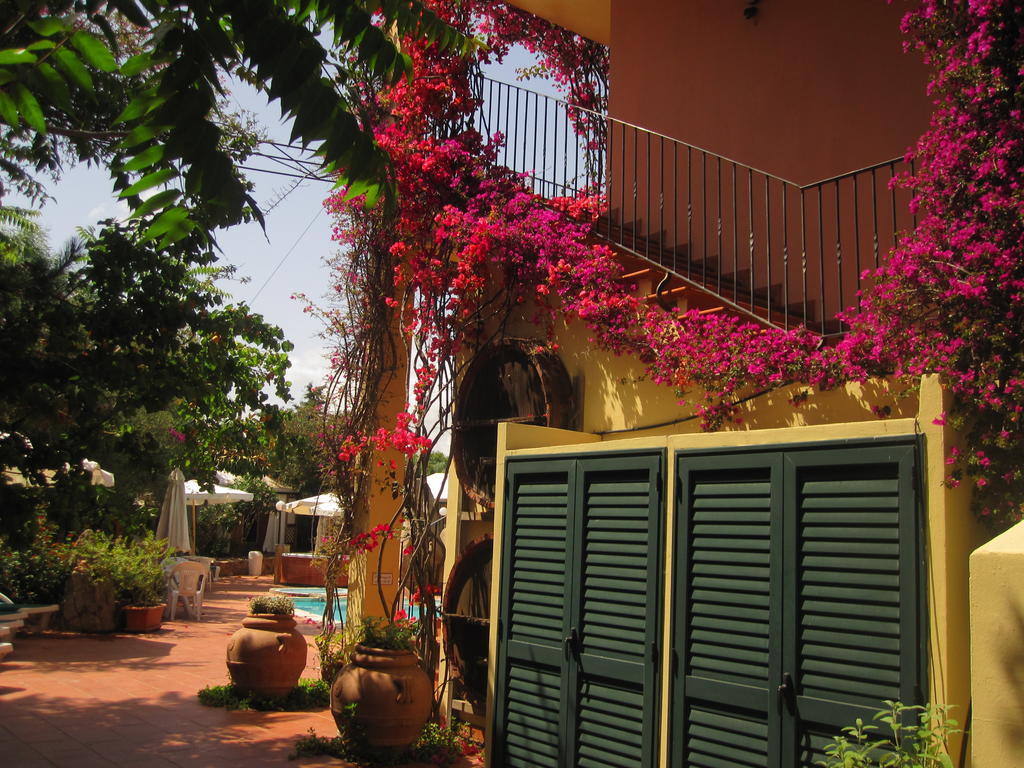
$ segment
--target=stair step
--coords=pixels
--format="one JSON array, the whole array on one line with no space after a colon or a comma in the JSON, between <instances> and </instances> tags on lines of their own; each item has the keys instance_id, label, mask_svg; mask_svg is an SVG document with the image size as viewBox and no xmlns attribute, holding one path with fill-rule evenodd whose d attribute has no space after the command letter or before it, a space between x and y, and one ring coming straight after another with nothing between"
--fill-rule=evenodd
<instances>
[{"instance_id":1,"label":"stair step","mask_svg":"<svg viewBox=\"0 0 1024 768\"><path fill-rule=\"evenodd\" d=\"M651 280L651 287L645 297L648 301L660 301L665 308L675 312L674 303L695 283L713 299L717 296L778 327L793 327L805 320L805 305L803 300L784 302L785 286L783 282L774 282L769 285L760 284L750 266L732 270L734 262L729 258L691 259L688 244L664 245L663 240L668 236L666 231L644 232L643 220L621 221L618 209L600 219L595 226L595 235L639 259L636 267L624 270L621 280ZM826 335L840 333L843 326L838 320L815 321L816 301L807 301L805 325L811 330ZM657 266L638 266L652 263L664 268L671 278L660 292L656 290L664 276ZM705 308L700 313L725 312L724 305Z\"/></svg>"}]
</instances>

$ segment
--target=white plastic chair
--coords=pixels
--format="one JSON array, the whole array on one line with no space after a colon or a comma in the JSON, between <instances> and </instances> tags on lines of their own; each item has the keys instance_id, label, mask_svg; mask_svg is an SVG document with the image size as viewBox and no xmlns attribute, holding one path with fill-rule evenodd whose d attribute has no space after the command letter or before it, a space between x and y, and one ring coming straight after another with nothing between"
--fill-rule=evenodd
<instances>
[{"instance_id":1,"label":"white plastic chair","mask_svg":"<svg viewBox=\"0 0 1024 768\"><path fill-rule=\"evenodd\" d=\"M179 597L182 601L187 613L197 621L201 621L202 603L209 569L201 563L186 561L178 563L171 571L168 581L168 599L169 619L174 620Z\"/></svg>"}]
</instances>

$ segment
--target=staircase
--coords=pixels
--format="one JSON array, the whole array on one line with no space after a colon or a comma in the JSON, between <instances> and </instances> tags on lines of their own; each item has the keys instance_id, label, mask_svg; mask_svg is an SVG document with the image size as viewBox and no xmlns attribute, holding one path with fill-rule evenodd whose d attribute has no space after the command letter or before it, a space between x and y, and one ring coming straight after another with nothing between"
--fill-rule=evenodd
<instances>
[{"instance_id":1,"label":"staircase","mask_svg":"<svg viewBox=\"0 0 1024 768\"><path fill-rule=\"evenodd\" d=\"M836 313L854 305L865 283L864 272L876 268L896 243L900 232L914 227L907 191L892 188L892 179L908 168L902 159L894 159L808 185L800 185L642 128L568 105L562 101L510 84L480 77L476 88L480 103L472 126L487 136L501 131L506 141L496 161L523 175L536 193L546 197L572 197L597 192L604 195L608 208L596 228L596 235L659 276L657 298L666 307L672 297L711 311L730 311L779 328L807 327L827 338L846 332ZM572 115L586 114L582 134Z\"/></svg>"}]
</instances>

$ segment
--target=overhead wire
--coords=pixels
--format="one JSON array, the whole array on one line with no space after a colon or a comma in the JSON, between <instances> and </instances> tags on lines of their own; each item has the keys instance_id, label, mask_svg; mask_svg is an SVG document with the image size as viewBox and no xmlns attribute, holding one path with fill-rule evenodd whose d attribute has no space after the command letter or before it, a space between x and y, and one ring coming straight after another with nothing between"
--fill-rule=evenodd
<instances>
[{"instance_id":1,"label":"overhead wire","mask_svg":"<svg viewBox=\"0 0 1024 768\"><path fill-rule=\"evenodd\" d=\"M319 208L302 232L287 251L250 300L250 303L254 303L259 296L280 269L291 254L299 244L323 212L323 208Z\"/></svg>"}]
</instances>

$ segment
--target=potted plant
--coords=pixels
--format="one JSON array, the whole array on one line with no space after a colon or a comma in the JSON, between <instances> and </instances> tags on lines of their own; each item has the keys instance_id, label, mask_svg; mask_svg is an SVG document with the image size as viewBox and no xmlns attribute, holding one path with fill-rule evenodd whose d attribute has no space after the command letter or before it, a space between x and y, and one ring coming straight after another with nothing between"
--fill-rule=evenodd
<instances>
[{"instance_id":1,"label":"potted plant","mask_svg":"<svg viewBox=\"0 0 1024 768\"><path fill-rule=\"evenodd\" d=\"M304 637L295 629L294 602L288 597L275 595L263 595L252 598L249 605L249 614L242 622L242 627L233 634L227 646L227 666L231 680L241 692L271 698L287 695L297 684L306 663L307 646Z\"/></svg>"},{"instance_id":2,"label":"potted plant","mask_svg":"<svg viewBox=\"0 0 1024 768\"><path fill-rule=\"evenodd\" d=\"M415 639L418 627L416 621L408 619L403 611L399 611L393 621L372 617L364 618L350 663L341 670L331 689L331 710L339 729L343 734L348 723L353 720L362 727L367 745L401 750L412 744L420 734L429 716L432 704L432 687L430 679L420 666L415 650ZM350 705L355 705L354 715Z\"/></svg>"},{"instance_id":3,"label":"potted plant","mask_svg":"<svg viewBox=\"0 0 1024 768\"><path fill-rule=\"evenodd\" d=\"M84 531L74 544L71 557L75 565L64 602L64 617L75 614L83 620L87 611L99 612L98 620L76 627L88 631L110 631L116 628L116 619L119 612L128 631L152 631L160 627L164 606L162 601L165 589L163 563L170 551L165 541L156 539L150 532L145 538L135 541L94 531ZM84 585L93 588L82 593L80 588Z\"/></svg>"},{"instance_id":4,"label":"potted plant","mask_svg":"<svg viewBox=\"0 0 1024 768\"><path fill-rule=\"evenodd\" d=\"M165 541L156 539L150 533L146 538L136 542L125 542L114 573L115 589L119 601L124 603L122 610L125 630L129 632L151 632L160 628L165 607L164 599L166 588L163 564L171 552Z\"/></svg>"}]
</instances>

